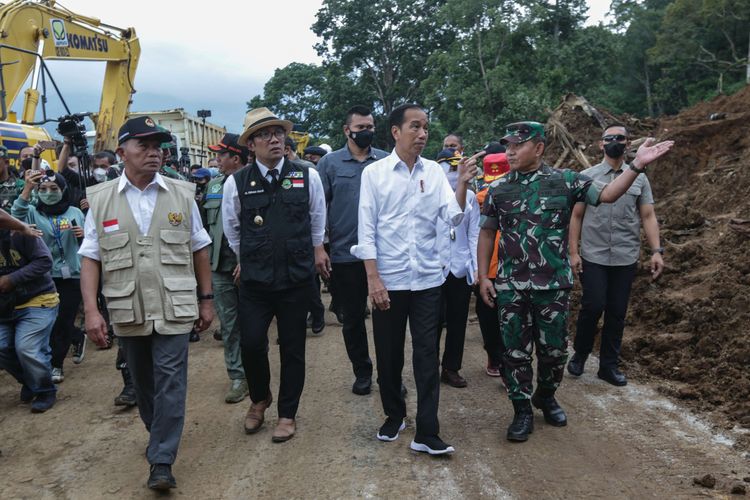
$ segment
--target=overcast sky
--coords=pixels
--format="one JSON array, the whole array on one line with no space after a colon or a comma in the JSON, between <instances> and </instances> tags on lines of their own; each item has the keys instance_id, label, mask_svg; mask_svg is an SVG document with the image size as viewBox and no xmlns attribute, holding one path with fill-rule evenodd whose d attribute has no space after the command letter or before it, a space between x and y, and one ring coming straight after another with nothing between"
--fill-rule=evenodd
<instances>
[{"instance_id":1,"label":"overcast sky","mask_svg":"<svg viewBox=\"0 0 750 500\"><path fill-rule=\"evenodd\" d=\"M135 82L136 91L132 111L150 111L182 107L195 116L196 109L211 109L214 115L208 120L236 132L241 128L248 100L261 92L264 84L273 74L274 70L292 62L313 63L320 61L313 48L317 39L310 29L322 2L318 0L270 0L242 2L219 0L203 3L151 0L130 0L126 2L111 2L99 0L63 0L62 4L72 11L88 16L100 18L104 23L120 27L133 27L138 35L142 50ZM105 63L53 62L49 68L73 111L94 111L98 109ZM589 23L595 24L602 19L609 7L609 0L587 0L591 8ZM50 95L52 114L60 113ZM20 109L20 97L14 108Z\"/></svg>"}]
</instances>

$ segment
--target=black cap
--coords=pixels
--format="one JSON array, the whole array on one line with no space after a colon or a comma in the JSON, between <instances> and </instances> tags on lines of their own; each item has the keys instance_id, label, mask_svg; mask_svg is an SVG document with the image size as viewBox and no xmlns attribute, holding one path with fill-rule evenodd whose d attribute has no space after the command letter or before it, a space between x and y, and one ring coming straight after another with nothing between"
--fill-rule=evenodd
<instances>
[{"instance_id":1,"label":"black cap","mask_svg":"<svg viewBox=\"0 0 750 500\"><path fill-rule=\"evenodd\" d=\"M501 143L496 141L492 141L485 146L484 150L488 155L491 154L504 153L507 149Z\"/></svg>"},{"instance_id":2,"label":"black cap","mask_svg":"<svg viewBox=\"0 0 750 500\"><path fill-rule=\"evenodd\" d=\"M120 128L118 135L118 145L122 145L126 140L137 138L152 137L161 143L172 142L172 136L167 130L159 126L148 115L130 119Z\"/></svg>"},{"instance_id":3,"label":"black cap","mask_svg":"<svg viewBox=\"0 0 750 500\"><path fill-rule=\"evenodd\" d=\"M243 156L248 156L249 152L248 148L239 145L238 141L239 139L239 135L230 133L226 133L218 144L208 146L209 150L219 153L228 152Z\"/></svg>"},{"instance_id":4,"label":"black cap","mask_svg":"<svg viewBox=\"0 0 750 500\"><path fill-rule=\"evenodd\" d=\"M310 146L306 148L303 150L304 154L310 154L320 156L325 156L328 152L323 148L319 146Z\"/></svg>"}]
</instances>

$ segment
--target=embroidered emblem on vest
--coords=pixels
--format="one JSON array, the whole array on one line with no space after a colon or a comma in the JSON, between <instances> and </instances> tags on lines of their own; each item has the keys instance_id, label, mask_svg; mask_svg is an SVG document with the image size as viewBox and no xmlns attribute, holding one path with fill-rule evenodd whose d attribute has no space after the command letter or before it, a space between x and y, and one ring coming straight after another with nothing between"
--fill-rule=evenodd
<instances>
[{"instance_id":1,"label":"embroidered emblem on vest","mask_svg":"<svg viewBox=\"0 0 750 500\"><path fill-rule=\"evenodd\" d=\"M182 223L183 219L183 215L182 213L174 212L169 212L168 215L168 219L169 223L173 226L178 226Z\"/></svg>"}]
</instances>

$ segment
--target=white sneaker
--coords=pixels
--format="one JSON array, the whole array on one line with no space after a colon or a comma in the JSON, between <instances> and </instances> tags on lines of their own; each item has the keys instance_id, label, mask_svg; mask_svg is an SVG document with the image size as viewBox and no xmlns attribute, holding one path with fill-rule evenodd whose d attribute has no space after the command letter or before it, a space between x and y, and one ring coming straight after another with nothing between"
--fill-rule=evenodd
<instances>
[{"instance_id":1,"label":"white sneaker","mask_svg":"<svg viewBox=\"0 0 750 500\"><path fill-rule=\"evenodd\" d=\"M54 368L53 366L52 371L52 382L56 384L63 382L64 378L63 370L60 368Z\"/></svg>"}]
</instances>

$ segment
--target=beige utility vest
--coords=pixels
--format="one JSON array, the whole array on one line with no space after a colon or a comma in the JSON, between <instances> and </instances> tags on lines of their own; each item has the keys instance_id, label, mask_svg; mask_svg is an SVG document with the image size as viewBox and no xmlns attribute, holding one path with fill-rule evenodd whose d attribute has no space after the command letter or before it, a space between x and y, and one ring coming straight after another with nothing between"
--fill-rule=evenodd
<instances>
[{"instance_id":1,"label":"beige utility vest","mask_svg":"<svg viewBox=\"0 0 750 500\"><path fill-rule=\"evenodd\" d=\"M95 221L100 251L102 274L102 292L105 297L115 334L119 336L147 336L154 331L166 335L189 333L198 314L198 307L191 241L191 212L193 208L195 186L187 182L162 177L169 189L159 188L150 227L146 235L141 235L124 192L118 192L119 178L87 189L87 196Z\"/></svg>"}]
</instances>

